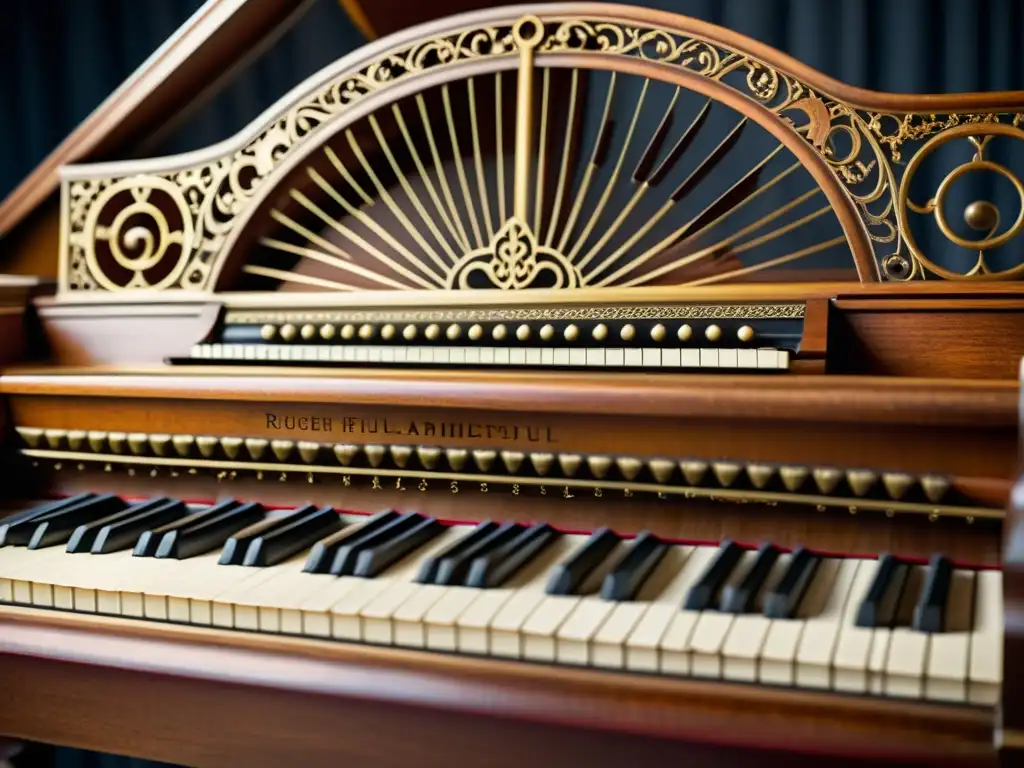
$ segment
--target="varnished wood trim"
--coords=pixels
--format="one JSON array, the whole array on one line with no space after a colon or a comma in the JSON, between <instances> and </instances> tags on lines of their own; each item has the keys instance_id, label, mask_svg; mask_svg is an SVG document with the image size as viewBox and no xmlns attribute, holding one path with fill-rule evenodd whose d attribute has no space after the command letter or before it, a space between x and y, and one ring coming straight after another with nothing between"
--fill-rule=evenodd
<instances>
[{"instance_id":1,"label":"varnished wood trim","mask_svg":"<svg viewBox=\"0 0 1024 768\"><path fill-rule=\"evenodd\" d=\"M860 377L614 374L600 377L569 373L554 379L546 373L495 373L292 369L270 375L262 368L197 368L182 369L164 368L149 372L106 375L90 369L11 372L0 379L0 394L29 395L228 400L248 402L342 402L350 404L478 409L494 411L521 411L569 413L604 413L705 418L714 415L740 420L778 419L797 422L822 421L839 423L864 422L942 426L1005 427L1017 424L1018 383L1014 381L954 381Z\"/></svg>"}]
</instances>

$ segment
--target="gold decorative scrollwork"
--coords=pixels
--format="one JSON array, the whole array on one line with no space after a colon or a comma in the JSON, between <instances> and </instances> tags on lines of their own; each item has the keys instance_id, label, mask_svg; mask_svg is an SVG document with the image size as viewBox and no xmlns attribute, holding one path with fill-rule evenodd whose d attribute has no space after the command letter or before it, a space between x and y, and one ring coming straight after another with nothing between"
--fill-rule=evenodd
<instances>
[{"instance_id":1,"label":"gold decorative scrollwork","mask_svg":"<svg viewBox=\"0 0 1024 768\"><path fill-rule=\"evenodd\" d=\"M488 247L471 252L461 259L450 272L448 288L469 289L475 275L483 276L487 287L503 289L522 289L540 286L557 289L576 288L580 281L576 269L564 256L553 249L538 245L529 227L519 219L512 217L499 230ZM546 275L550 280L543 282Z\"/></svg>"}]
</instances>

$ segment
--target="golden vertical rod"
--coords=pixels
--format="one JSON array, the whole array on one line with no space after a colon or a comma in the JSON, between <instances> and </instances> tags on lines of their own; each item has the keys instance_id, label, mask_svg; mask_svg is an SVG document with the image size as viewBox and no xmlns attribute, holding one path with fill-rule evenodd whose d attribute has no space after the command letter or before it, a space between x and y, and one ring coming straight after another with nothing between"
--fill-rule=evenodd
<instances>
[{"instance_id":1,"label":"golden vertical rod","mask_svg":"<svg viewBox=\"0 0 1024 768\"><path fill-rule=\"evenodd\" d=\"M513 215L521 221L527 222L529 203L530 171L532 166L534 64L533 57L535 48L540 42L544 33L543 25L536 17L528 16L518 20L513 29L513 36L520 53L517 87L517 106L513 208Z\"/></svg>"}]
</instances>

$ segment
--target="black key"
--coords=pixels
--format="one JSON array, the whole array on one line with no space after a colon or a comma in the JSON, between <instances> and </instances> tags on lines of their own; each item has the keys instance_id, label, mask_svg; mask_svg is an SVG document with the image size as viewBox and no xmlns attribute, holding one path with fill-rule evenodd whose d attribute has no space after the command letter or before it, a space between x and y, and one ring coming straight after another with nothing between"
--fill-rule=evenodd
<instances>
[{"instance_id":1,"label":"black key","mask_svg":"<svg viewBox=\"0 0 1024 768\"><path fill-rule=\"evenodd\" d=\"M712 562L690 590L684 602L684 609L701 611L711 609L716 602L716 597L731 573L742 557L744 550L738 545L730 540L724 540L717 554Z\"/></svg>"},{"instance_id":2,"label":"black key","mask_svg":"<svg viewBox=\"0 0 1024 768\"><path fill-rule=\"evenodd\" d=\"M128 507L102 518L80 525L75 528L68 541L67 552L72 553L89 553L92 546L101 530L104 526L124 520L129 519L163 505L173 500L166 498L154 498Z\"/></svg>"},{"instance_id":3,"label":"black key","mask_svg":"<svg viewBox=\"0 0 1024 768\"><path fill-rule=\"evenodd\" d=\"M185 525L164 532L154 554L157 558L184 559L201 555L215 550L225 545L228 538L251 526L264 522L266 511L262 504L255 502L242 503L232 502L219 504L207 511L206 515Z\"/></svg>"},{"instance_id":4,"label":"black key","mask_svg":"<svg viewBox=\"0 0 1024 768\"><path fill-rule=\"evenodd\" d=\"M476 559L504 546L520 535L526 529L521 524L508 522L502 524L487 536L479 540L471 546L467 547L456 553L442 556L438 565L436 578L433 583L448 586L458 586L464 584L472 564Z\"/></svg>"},{"instance_id":5,"label":"black key","mask_svg":"<svg viewBox=\"0 0 1024 768\"><path fill-rule=\"evenodd\" d=\"M314 544L302 571L309 573L330 573L335 557L340 547L344 544L354 542L356 538L365 538L370 536L399 517L398 513L392 510L385 510L371 517L363 525L346 528Z\"/></svg>"},{"instance_id":6,"label":"black key","mask_svg":"<svg viewBox=\"0 0 1024 768\"><path fill-rule=\"evenodd\" d=\"M92 554L107 554L132 547L137 541L142 532L155 525L160 525L186 517L188 507L183 501L171 500L163 505L128 519L107 525L101 529L91 549Z\"/></svg>"},{"instance_id":7,"label":"black key","mask_svg":"<svg viewBox=\"0 0 1024 768\"><path fill-rule=\"evenodd\" d=\"M546 593L550 595L566 595L577 594L587 578L608 556L621 541L621 537L609 529L605 528L597 530L578 551L569 558L555 566L546 586Z\"/></svg>"},{"instance_id":8,"label":"black key","mask_svg":"<svg viewBox=\"0 0 1024 768\"><path fill-rule=\"evenodd\" d=\"M929 563L929 569L920 598L914 609L912 628L921 632L937 633L945 631L946 615L953 569L950 560L941 554L934 554Z\"/></svg>"},{"instance_id":9,"label":"black key","mask_svg":"<svg viewBox=\"0 0 1024 768\"><path fill-rule=\"evenodd\" d=\"M469 587L484 588L496 588L504 583L548 546L556 540L561 534L547 524L538 524L530 527L504 546L486 555L476 558L471 564L465 585Z\"/></svg>"},{"instance_id":10,"label":"black key","mask_svg":"<svg viewBox=\"0 0 1024 768\"><path fill-rule=\"evenodd\" d=\"M371 530L361 530L349 538L344 540L336 550L329 571L332 575L345 576L350 576L355 574L359 556L368 546L374 543L379 544L394 536L400 535L425 518L418 513L397 514L396 512L394 517L378 524Z\"/></svg>"},{"instance_id":11,"label":"black key","mask_svg":"<svg viewBox=\"0 0 1024 768\"><path fill-rule=\"evenodd\" d=\"M790 619L794 617L821 561L819 556L801 547L794 552L789 565L779 582L766 597L764 603L764 617L771 619Z\"/></svg>"},{"instance_id":12,"label":"black key","mask_svg":"<svg viewBox=\"0 0 1024 768\"><path fill-rule=\"evenodd\" d=\"M486 521L478 525L467 535L455 542L449 547L437 555L429 558L424 562L415 581L423 584L440 583L436 581L441 562L446 558L458 556L462 552L472 548L492 535L499 527L497 523L490 521Z\"/></svg>"},{"instance_id":13,"label":"black key","mask_svg":"<svg viewBox=\"0 0 1024 768\"><path fill-rule=\"evenodd\" d=\"M223 565L242 565L248 547L251 542L280 523L280 519L271 518L259 521L233 534L225 541L218 564Z\"/></svg>"},{"instance_id":14,"label":"black key","mask_svg":"<svg viewBox=\"0 0 1024 768\"><path fill-rule=\"evenodd\" d=\"M407 555L435 538L443 532L445 527L435 518L426 518L418 515L419 519L402 531L388 529L379 533L374 537L367 539L358 557L353 575L364 578L373 578Z\"/></svg>"},{"instance_id":15,"label":"black key","mask_svg":"<svg viewBox=\"0 0 1024 768\"><path fill-rule=\"evenodd\" d=\"M172 531L189 526L201 520L207 519L212 515L219 515L224 511L238 507L240 503L232 499L202 510L197 511L169 523L143 532L139 537L133 550L133 555L138 557L155 556L163 536Z\"/></svg>"},{"instance_id":16,"label":"black key","mask_svg":"<svg viewBox=\"0 0 1024 768\"><path fill-rule=\"evenodd\" d=\"M24 510L4 518L0 519L0 546L17 543L14 541L8 541L8 531L16 524L24 523L59 510L81 503L95 496L95 494L86 492L69 498L56 500ZM26 528L27 533L23 536L24 540L21 545L27 544L31 536L31 528Z\"/></svg>"},{"instance_id":17,"label":"black key","mask_svg":"<svg viewBox=\"0 0 1024 768\"><path fill-rule=\"evenodd\" d=\"M727 613L745 613L751 610L758 595L765 586L765 582L772 570L780 554L779 550L770 543L763 543L759 549L754 563L738 584L727 586L724 591L720 610Z\"/></svg>"},{"instance_id":18,"label":"black key","mask_svg":"<svg viewBox=\"0 0 1024 768\"><path fill-rule=\"evenodd\" d=\"M338 530L343 526L337 512L330 506L318 509L313 505L307 505L283 520L278 521L280 524L254 539L249 545L242 564L248 566L266 567L280 563L299 552L306 549L325 536Z\"/></svg>"},{"instance_id":19,"label":"black key","mask_svg":"<svg viewBox=\"0 0 1024 768\"><path fill-rule=\"evenodd\" d=\"M127 503L111 493L89 499L79 505L73 506L27 522L35 527L27 548L37 549L67 542L74 531L81 524L104 517L127 508Z\"/></svg>"},{"instance_id":20,"label":"black key","mask_svg":"<svg viewBox=\"0 0 1024 768\"><path fill-rule=\"evenodd\" d=\"M624 601L632 600L650 574L668 550L669 545L648 531L644 531L636 539L633 545L619 563L604 578L601 589L601 598L605 600Z\"/></svg>"},{"instance_id":21,"label":"black key","mask_svg":"<svg viewBox=\"0 0 1024 768\"><path fill-rule=\"evenodd\" d=\"M908 576L909 566L890 554L885 554L880 557L878 570L866 596L859 607L856 619L856 627L873 628L891 626Z\"/></svg>"}]
</instances>

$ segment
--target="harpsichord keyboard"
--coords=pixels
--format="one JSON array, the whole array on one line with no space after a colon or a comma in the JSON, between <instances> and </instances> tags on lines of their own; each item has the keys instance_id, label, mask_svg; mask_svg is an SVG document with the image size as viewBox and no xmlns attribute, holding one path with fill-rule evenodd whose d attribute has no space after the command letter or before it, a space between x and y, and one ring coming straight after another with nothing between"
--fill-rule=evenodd
<instances>
[{"instance_id":1,"label":"harpsichord keyboard","mask_svg":"<svg viewBox=\"0 0 1024 768\"><path fill-rule=\"evenodd\" d=\"M830 556L799 548L790 552L768 543L749 548L730 541L693 545L665 540L648 532L627 538L605 528L587 535L563 533L546 524L498 523L452 524L419 514L387 510L374 515L339 513L330 507L269 511L258 503L230 500L203 507L164 497L132 503L111 494L85 494L36 506L0 520L0 603L244 630L650 674L718 679L881 696L986 704L996 702L1002 675L1002 585L1000 572L957 566L939 553L924 564L892 556Z\"/></svg>"}]
</instances>

